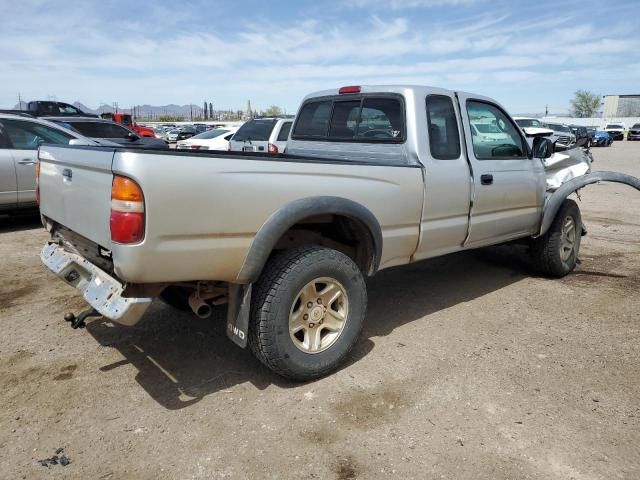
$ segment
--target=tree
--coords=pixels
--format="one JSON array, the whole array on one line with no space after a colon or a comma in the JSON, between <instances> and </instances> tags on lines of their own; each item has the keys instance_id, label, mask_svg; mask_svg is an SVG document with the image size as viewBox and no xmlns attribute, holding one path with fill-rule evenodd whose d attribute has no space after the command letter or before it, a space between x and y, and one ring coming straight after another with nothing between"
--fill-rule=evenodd
<instances>
[{"instance_id":1,"label":"tree","mask_svg":"<svg viewBox=\"0 0 640 480\"><path fill-rule=\"evenodd\" d=\"M597 113L601 103L600 96L591 92L584 90L579 90L574 93L574 97L571 101L571 111L573 116L580 118L594 117L596 113Z\"/></svg>"},{"instance_id":2,"label":"tree","mask_svg":"<svg viewBox=\"0 0 640 480\"><path fill-rule=\"evenodd\" d=\"M280 116L284 113L283 112L281 108L275 105L271 105L271 106L267 108L264 112L264 115L270 117L276 117Z\"/></svg>"}]
</instances>

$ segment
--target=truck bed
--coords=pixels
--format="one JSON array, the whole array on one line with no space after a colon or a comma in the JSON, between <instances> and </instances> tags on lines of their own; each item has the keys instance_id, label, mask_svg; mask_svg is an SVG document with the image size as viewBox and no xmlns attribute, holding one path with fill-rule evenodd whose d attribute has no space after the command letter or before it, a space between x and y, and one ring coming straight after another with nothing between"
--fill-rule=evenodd
<instances>
[{"instance_id":1,"label":"truck bed","mask_svg":"<svg viewBox=\"0 0 640 480\"><path fill-rule=\"evenodd\" d=\"M124 281L138 283L171 282L203 280L237 281L247 253L256 233L265 222L286 203L303 198L326 196L346 197L367 207L379 221L383 232L385 248L380 268L408 262L417 245L423 194L422 174L418 165L382 164L372 160L350 161L297 156L250 153L166 151L103 147L53 146L41 146L41 175L40 180L41 212L53 227L60 225L92 241L112 254L115 274ZM146 235L141 243L132 246L111 242L109 227L111 182L115 174L126 176L136 181L145 193Z\"/></svg>"}]
</instances>

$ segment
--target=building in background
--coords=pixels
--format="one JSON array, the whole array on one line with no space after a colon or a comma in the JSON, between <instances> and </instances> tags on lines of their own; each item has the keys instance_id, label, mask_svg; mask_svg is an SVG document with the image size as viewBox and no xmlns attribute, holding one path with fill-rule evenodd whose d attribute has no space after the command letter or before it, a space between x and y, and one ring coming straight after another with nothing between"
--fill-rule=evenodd
<instances>
[{"instance_id":1,"label":"building in background","mask_svg":"<svg viewBox=\"0 0 640 480\"><path fill-rule=\"evenodd\" d=\"M640 94L634 95L605 95L603 98L603 118L640 117Z\"/></svg>"}]
</instances>

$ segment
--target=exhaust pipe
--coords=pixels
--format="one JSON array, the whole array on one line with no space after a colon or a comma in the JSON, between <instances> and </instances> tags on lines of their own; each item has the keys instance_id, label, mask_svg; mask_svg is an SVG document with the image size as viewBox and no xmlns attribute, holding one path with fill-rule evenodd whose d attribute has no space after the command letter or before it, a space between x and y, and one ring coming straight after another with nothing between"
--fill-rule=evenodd
<instances>
[{"instance_id":1,"label":"exhaust pipe","mask_svg":"<svg viewBox=\"0 0 640 480\"><path fill-rule=\"evenodd\" d=\"M204 319L210 317L212 313L212 307L201 298L197 290L190 295L188 299L188 303L193 312L200 318Z\"/></svg>"}]
</instances>

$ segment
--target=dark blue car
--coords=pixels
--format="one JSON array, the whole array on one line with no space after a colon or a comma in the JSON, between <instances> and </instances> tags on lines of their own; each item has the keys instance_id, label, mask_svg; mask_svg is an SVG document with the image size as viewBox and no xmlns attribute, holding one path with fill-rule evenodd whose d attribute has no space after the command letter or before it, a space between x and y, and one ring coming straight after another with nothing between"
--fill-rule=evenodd
<instances>
[{"instance_id":1,"label":"dark blue car","mask_svg":"<svg viewBox=\"0 0 640 480\"><path fill-rule=\"evenodd\" d=\"M596 131L591 141L591 146L609 146L613 143L613 139L608 132L604 131Z\"/></svg>"}]
</instances>

